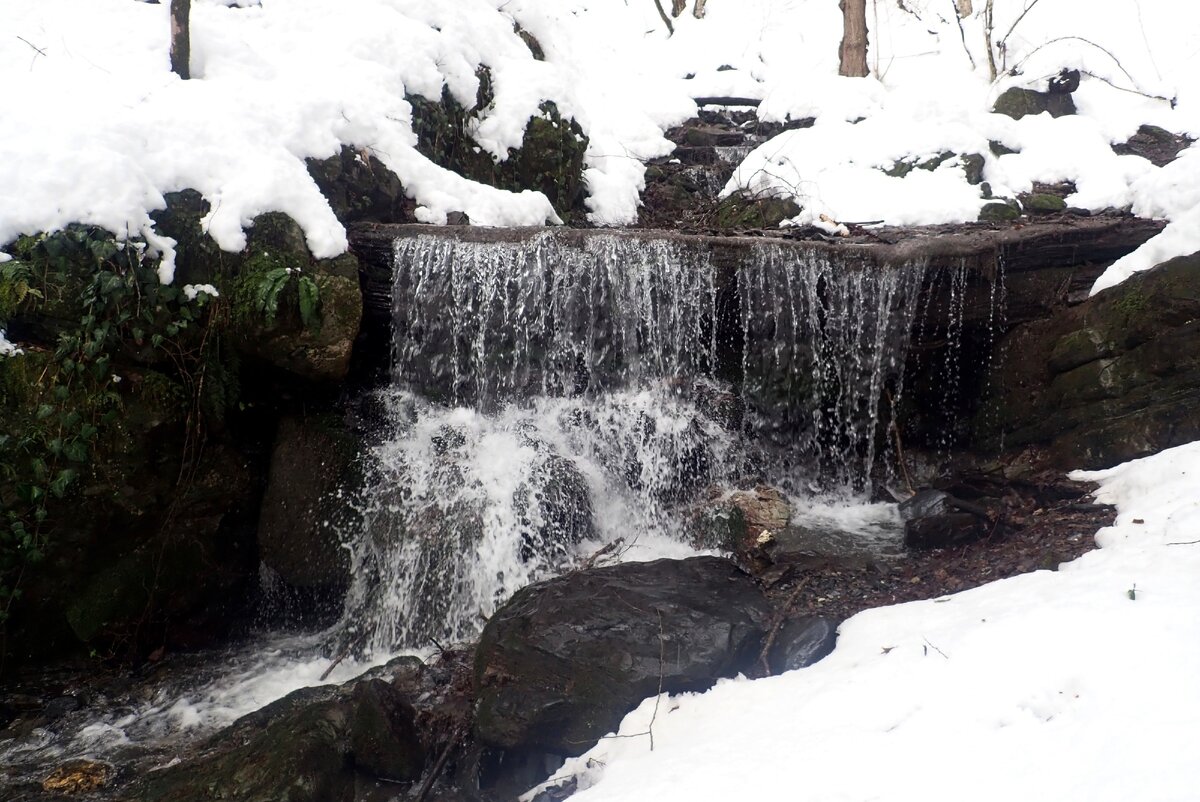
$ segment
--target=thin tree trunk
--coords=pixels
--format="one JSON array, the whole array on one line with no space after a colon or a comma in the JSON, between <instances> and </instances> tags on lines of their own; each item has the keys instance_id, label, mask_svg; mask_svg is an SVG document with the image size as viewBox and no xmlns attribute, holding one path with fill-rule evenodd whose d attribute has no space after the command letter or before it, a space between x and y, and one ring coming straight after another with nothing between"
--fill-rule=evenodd
<instances>
[{"instance_id":1,"label":"thin tree trunk","mask_svg":"<svg viewBox=\"0 0 1200 802\"><path fill-rule=\"evenodd\" d=\"M843 12L844 30L839 52L839 74L843 76L856 77L865 77L868 73L866 53L867 47L866 0L841 0L840 7Z\"/></svg>"},{"instance_id":2,"label":"thin tree trunk","mask_svg":"<svg viewBox=\"0 0 1200 802\"><path fill-rule=\"evenodd\" d=\"M671 13L673 17L678 18L686 8L686 0L673 0Z\"/></svg>"},{"instance_id":3,"label":"thin tree trunk","mask_svg":"<svg viewBox=\"0 0 1200 802\"><path fill-rule=\"evenodd\" d=\"M695 0L695 3L693 11L693 16L698 19L704 18L705 14L705 7L707 0Z\"/></svg>"},{"instance_id":4,"label":"thin tree trunk","mask_svg":"<svg viewBox=\"0 0 1200 802\"><path fill-rule=\"evenodd\" d=\"M185 80L190 79L190 6L191 0L170 0L170 61L172 71Z\"/></svg>"}]
</instances>

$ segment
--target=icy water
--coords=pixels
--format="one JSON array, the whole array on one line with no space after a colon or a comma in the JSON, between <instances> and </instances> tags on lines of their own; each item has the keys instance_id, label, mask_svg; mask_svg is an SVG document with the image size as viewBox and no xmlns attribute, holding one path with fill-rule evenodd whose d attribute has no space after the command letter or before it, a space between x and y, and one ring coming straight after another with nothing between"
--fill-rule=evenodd
<instances>
[{"instance_id":1,"label":"icy water","mask_svg":"<svg viewBox=\"0 0 1200 802\"><path fill-rule=\"evenodd\" d=\"M362 524L343 536L354 570L342 617L329 631L301 636L272 635L226 652L174 661L154 676L91 696L88 708L47 723L18 742L0 745L0 762L27 771L76 755L165 766L186 752L187 744L300 687L317 684L336 657L341 659L326 682L343 681L399 653L421 653L476 637L488 617L517 589L589 560L638 560L689 556L712 546L691 527L688 511L716 496L765 481L788 494L795 522L821 534L827 551L885 556L899 553L900 526L894 505L867 503L879 442L903 388L903 366L924 269L919 265L873 271L839 268L817 253L762 245L748 263L723 275L703 251L676 243L597 234L577 246L549 232L514 242L480 243L428 236L398 240L395 249L392 383L378 390L384 420L379 438L361 455L364 485L354 497ZM721 317L732 297L740 312Z\"/></svg>"}]
</instances>

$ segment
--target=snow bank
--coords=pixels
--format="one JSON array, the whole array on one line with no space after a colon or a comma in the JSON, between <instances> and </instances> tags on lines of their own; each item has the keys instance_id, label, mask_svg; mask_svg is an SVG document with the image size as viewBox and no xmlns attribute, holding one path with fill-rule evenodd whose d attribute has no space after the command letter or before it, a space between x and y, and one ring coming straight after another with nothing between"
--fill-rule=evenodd
<instances>
[{"instance_id":1,"label":"snow bank","mask_svg":"<svg viewBox=\"0 0 1200 802\"><path fill-rule=\"evenodd\" d=\"M497 159L518 143L527 121L545 99L579 121L589 137L585 173L590 221L607 226L635 222L646 161L672 151L663 131L696 114L693 98L718 95L758 97L763 120L816 117L817 125L770 140L748 157L726 189L795 196L804 208L801 224L826 214L836 220L916 224L974 220L984 199L954 162L892 178L880 171L903 159L921 159L944 152L979 153L987 159L984 176L998 195L1028 191L1035 181L1075 181L1078 190L1068 202L1086 207L1123 206L1174 221L1164 234L1114 267L1096 287L1200 245L1196 216L1200 157L1162 169L1110 150L1144 123L1200 135L1200 79L1190 32L1200 27L1200 5L1190 0L1113 3L1097 14L1092 0L1045 0L1018 22L1024 0L996 0L995 41L1007 36L1006 63L1022 73L995 86L988 81L982 1L960 25L948 0L870 4L872 78L847 79L836 76L841 14L829 0L712 0L705 19L680 17L670 38L652 3L587 0L354 0L343 5L314 0L193 0L193 81L181 81L168 71L166 5L128 0L12 0L0 5L0 73L8 113L0 116L0 241L78 221L152 239L150 213L164 205L162 194L192 186L213 204L204 226L224 249L241 249L247 223L264 211L283 211L299 221L316 256L332 256L346 248L345 232L305 169L304 158L327 158L344 145L371 152L396 174L418 203L418 219L439 224L454 210L483 225L536 225L558 221L542 193L497 191L443 169L416 152L407 93L438 99L444 87L467 105L475 99L477 67L487 64L494 77L496 100L470 132ZM997 94L1012 83L1039 84L1064 66L1091 72L1077 93L1079 118L1010 120L988 112ZM537 38L546 60L536 60L513 24ZM169 281L174 242L157 240ZM992 157L989 140L1020 148L1020 154Z\"/></svg>"},{"instance_id":2,"label":"snow bank","mask_svg":"<svg viewBox=\"0 0 1200 802\"><path fill-rule=\"evenodd\" d=\"M1038 571L944 598L863 612L842 624L839 645L831 656L809 668L767 679L725 681L706 694L668 697L647 700L622 723L619 734L632 737L653 727L654 750L647 736L606 739L555 775L576 775L583 790L571 798L580 802L651 800L662 802L720 799L919 800L963 799L1195 800L1200 783L1200 766L1188 748L1200 717L1200 528L1200 441L1100 472L1073 474L1073 478L1100 482L1099 501L1118 505L1117 522L1096 535L1101 549L1053 571Z\"/></svg>"}]
</instances>

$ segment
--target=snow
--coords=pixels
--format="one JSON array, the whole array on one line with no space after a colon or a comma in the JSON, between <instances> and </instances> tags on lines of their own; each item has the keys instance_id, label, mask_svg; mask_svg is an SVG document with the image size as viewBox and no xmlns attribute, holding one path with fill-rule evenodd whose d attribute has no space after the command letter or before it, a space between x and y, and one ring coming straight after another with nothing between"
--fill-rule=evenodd
<instances>
[{"instance_id":1,"label":"snow","mask_svg":"<svg viewBox=\"0 0 1200 802\"><path fill-rule=\"evenodd\" d=\"M828 0L725 0L709 4L704 20L683 14L670 38L652 3L611 0L358 0L342 5L313 0L195 0L192 13L193 81L181 81L168 70L166 4L113 0L13 0L0 6L0 73L9 113L0 116L0 242L82 221L143 238L164 256L162 279L172 280L174 243L153 233L152 215L169 191L197 188L212 205L204 227L225 250L241 250L249 221L264 211L283 211L298 220L316 257L332 256L346 249L346 233L307 172L304 159L331 157L343 144L375 156L401 179L423 222L442 223L457 210L479 225L540 225L560 222L540 192L511 193L474 183L418 154L406 93L437 99L444 90L472 106L481 64L492 71L497 97L470 132L497 160L505 158L544 99L578 121L588 136L585 176L590 221L604 226L635 222L648 159L670 155L664 131L696 114L696 97L727 95L761 98L762 120L817 118L814 126L775 137L750 154L726 189L794 197L804 209L792 223L875 221L904 225L974 220L985 200L954 162L892 178L882 172L897 161L927 158L946 151L985 156L985 177L996 195L1012 196L1040 182L1075 181L1072 205L1098 209L1113 206L1172 221L1164 233L1115 265L1096 285L1096 291L1171 256L1200 249L1200 159L1191 153L1164 169L1110 150L1145 122L1195 136L1200 133L1200 76L1191 32L1200 24L1200 5L1190 0L1115 0L1096 14L1093 0L1045 0L1027 8L1024 0L997 0L993 41L1008 38L1000 62L1021 72L992 83L987 68L982 1L960 22L947 1L873 2L869 8L871 78L836 76L841 14ZM1075 118L1011 120L988 111L996 96L1010 85L1038 86L1065 66L1085 70ZM537 38L546 60L536 60L513 25ZM992 156L989 140L1020 148L1021 153Z\"/></svg>"},{"instance_id":2,"label":"snow","mask_svg":"<svg viewBox=\"0 0 1200 802\"><path fill-rule=\"evenodd\" d=\"M0 358L16 356L22 354L22 350L8 341L5 330L0 329Z\"/></svg>"},{"instance_id":3,"label":"snow","mask_svg":"<svg viewBox=\"0 0 1200 802\"><path fill-rule=\"evenodd\" d=\"M1118 506L1117 522L1097 533L1099 549L1053 571L1037 571L947 597L866 611L843 623L836 651L814 666L763 680L726 680L707 693L648 699L624 720L618 734L565 765L555 778L573 775L580 781L576 802L727 799L920 800L962 799L1196 800L1200 767L1188 749L1200 717L1200 585L1194 580L1200 573L1200 441L1103 471L1072 474L1072 478L1100 483L1097 500Z\"/></svg>"},{"instance_id":4,"label":"snow","mask_svg":"<svg viewBox=\"0 0 1200 802\"><path fill-rule=\"evenodd\" d=\"M198 296L205 295L218 298L220 294L216 288L210 284L201 284L197 285L189 284L182 288L185 298L189 301L194 301Z\"/></svg>"}]
</instances>

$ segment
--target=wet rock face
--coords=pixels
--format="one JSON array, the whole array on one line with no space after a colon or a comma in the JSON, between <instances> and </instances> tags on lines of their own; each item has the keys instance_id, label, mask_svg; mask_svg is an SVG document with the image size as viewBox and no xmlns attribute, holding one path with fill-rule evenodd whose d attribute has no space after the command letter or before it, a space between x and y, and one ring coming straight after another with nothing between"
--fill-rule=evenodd
<instances>
[{"instance_id":1,"label":"wet rock face","mask_svg":"<svg viewBox=\"0 0 1200 802\"><path fill-rule=\"evenodd\" d=\"M717 679L751 669L771 618L768 603L750 578L729 561L712 557L624 564L567 575L521 590L490 620L482 636L474 664L477 695L475 734L484 745L507 751L578 755L619 724L620 720L643 699L661 690L673 693L708 689Z\"/></svg>"},{"instance_id":2,"label":"wet rock face","mask_svg":"<svg viewBox=\"0 0 1200 802\"><path fill-rule=\"evenodd\" d=\"M1101 468L1200 438L1200 253L1168 261L1047 320L1030 322L1009 332L1000 343L999 358L990 380L992 391L975 420L976 439L985 446L1014 448L1032 444L1049 445L1052 462L1063 467Z\"/></svg>"},{"instance_id":3,"label":"wet rock face","mask_svg":"<svg viewBox=\"0 0 1200 802\"><path fill-rule=\"evenodd\" d=\"M337 516L345 510L334 496L346 478L357 444L348 433L320 417L289 416L280 421L259 520L258 537L261 559L289 585L302 588L335 587L345 585L347 578L347 556L338 539Z\"/></svg>"},{"instance_id":4,"label":"wet rock face","mask_svg":"<svg viewBox=\"0 0 1200 802\"><path fill-rule=\"evenodd\" d=\"M423 772L425 756L415 725L415 711L392 684L380 678L366 678L338 688L327 686L300 690L241 719L211 739L206 756L150 775L136 797L147 802L186 802L215 799L237 799L246 802L347 802L356 798L356 784L378 780L394 783L414 782Z\"/></svg>"}]
</instances>

